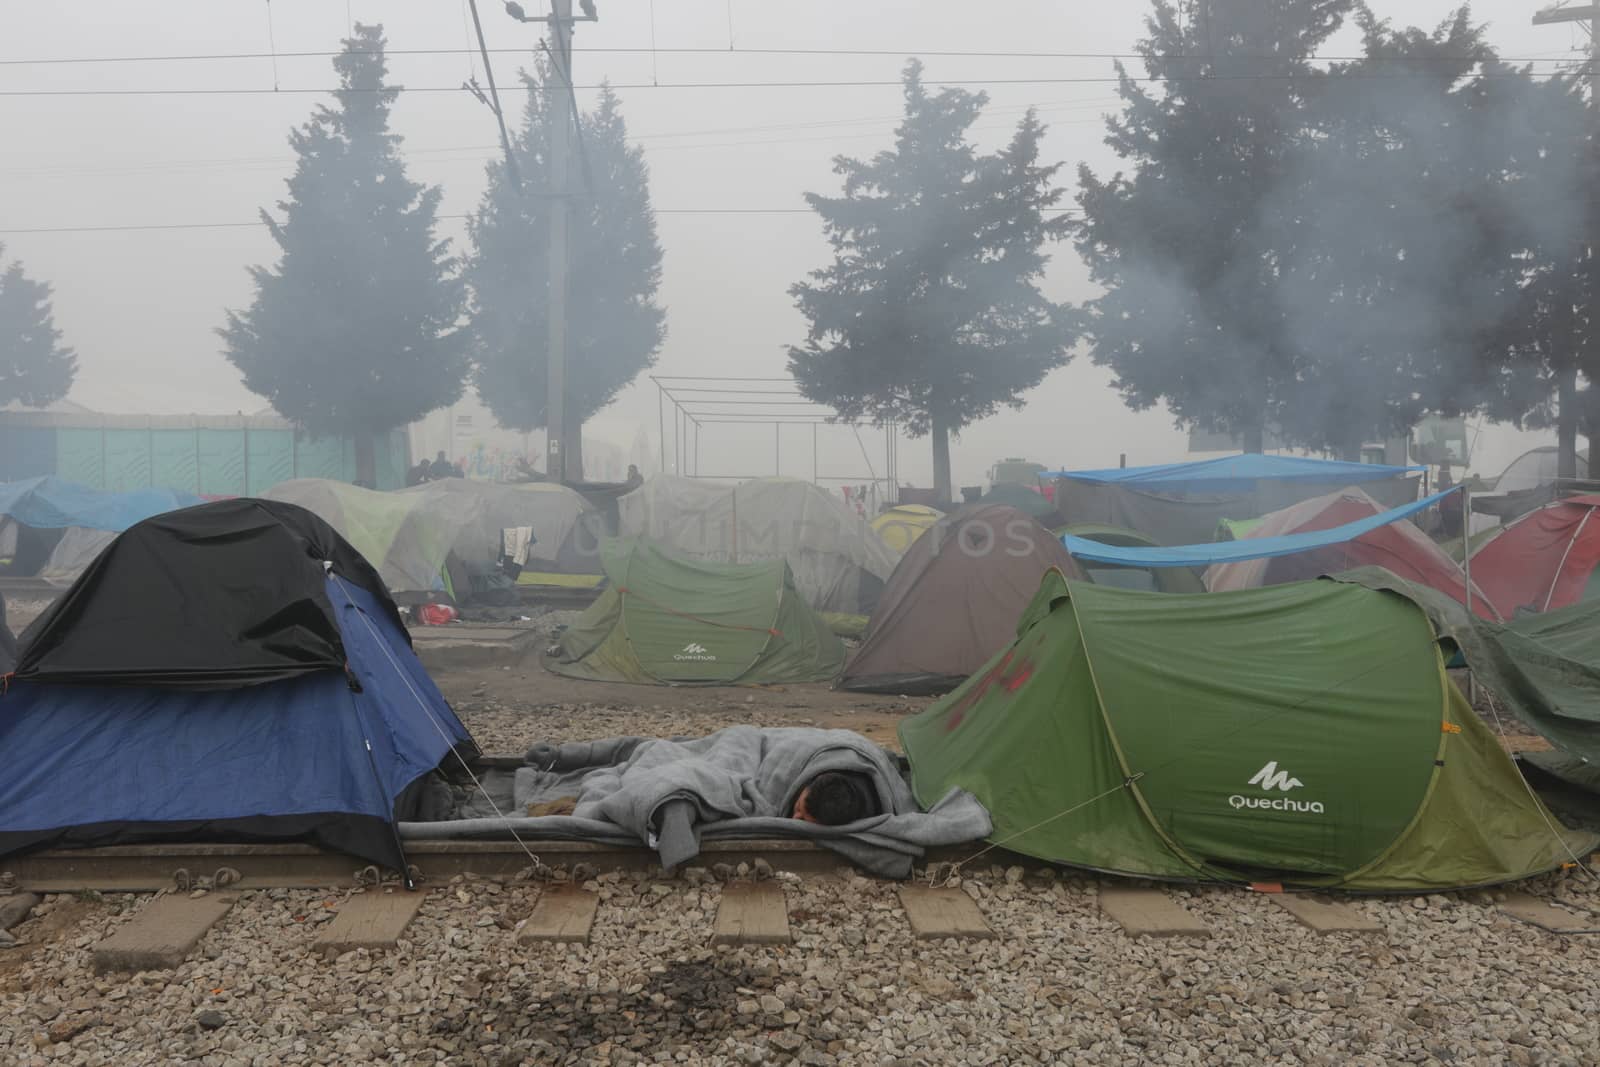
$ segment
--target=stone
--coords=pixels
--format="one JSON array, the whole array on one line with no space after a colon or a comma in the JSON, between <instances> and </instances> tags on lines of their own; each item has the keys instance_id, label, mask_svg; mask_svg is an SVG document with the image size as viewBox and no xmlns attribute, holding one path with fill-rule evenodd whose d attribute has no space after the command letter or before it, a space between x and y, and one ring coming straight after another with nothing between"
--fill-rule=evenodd
<instances>
[{"instance_id":1,"label":"stone","mask_svg":"<svg viewBox=\"0 0 1600 1067\"><path fill-rule=\"evenodd\" d=\"M227 1021L226 1016L216 1010L207 1010L198 1014L195 1019L196 1024L203 1030L212 1031L219 1029L225 1025Z\"/></svg>"}]
</instances>

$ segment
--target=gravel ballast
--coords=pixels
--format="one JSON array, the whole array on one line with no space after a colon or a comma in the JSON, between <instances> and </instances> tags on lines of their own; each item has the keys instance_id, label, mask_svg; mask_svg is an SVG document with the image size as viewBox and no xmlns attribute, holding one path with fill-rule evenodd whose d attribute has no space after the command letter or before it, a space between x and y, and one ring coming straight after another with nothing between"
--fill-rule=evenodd
<instances>
[{"instance_id":1,"label":"gravel ballast","mask_svg":"<svg viewBox=\"0 0 1600 1067\"><path fill-rule=\"evenodd\" d=\"M784 878L795 944L782 947L709 947L720 883L698 873L675 879L606 875L588 885L603 898L591 945L518 944L513 931L534 904L538 887L469 880L435 888L395 954L353 952L327 963L311 954L311 941L342 895L280 890L247 892L186 965L171 973L97 979L88 972L88 946L122 922L139 898L48 899L36 924L64 905L85 910L69 934L0 979L0 1062L29 1065L202 1063L233 1067L307 1063L800 1063L804 1064L1217 1063L1386 1064L1404 1062L1591 1064L1600 1045L1592 950L1582 938L1561 939L1499 915L1488 892L1353 902L1382 924L1383 934L1315 936L1262 897L1224 889L1173 890L1175 897L1213 928L1212 939L1192 942L1129 939L1098 912L1095 880L1023 877L988 868L964 883L1000 936L994 941L914 941L891 885L856 877ZM1543 879L1534 889L1600 903L1569 876Z\"/></svg>"},{"instance_id":2,"label":"gravel ballast","mask_svg":"<svg viewBox=\"0 0 1600 1067\"><path fill-rule=\"evenodd\" d=\"M220 1067L363 1063L481 1065L592 1063L1007 1064L1592 1064L1600 1062L1600 984L1595 983L1594 938L1557 936L1500 914L1495 891L1343 900L1383 926L1380 934L1315 935L1263 896L1226 888L1169 887L1164 890L1212 929L1208 940L1132 940L1098 910L1099 877L1004 871L983 860L960 877L998 937L991 941L914 940L893 884L853 876L777 877L787 897L793 945L711 947L720 874L696 870L674 877L603 874L585 884L602 898L590 945L520 944L515 933L542 891L538 884L467 879L435 886L395 952L320 958L311 943L348 893L248 890L175 972L94 977L89 952L150 895L49 895L13 932L20 946L0 951L0 1066L198 1064ZM836 694L638 689L638 704L530 701L539 682L488 671L440 680L486 752L519 753L529 742L631 734L696 734L736 723L862 725L882 734L902 708L829 702ZM1584 871L1566 870L1517 888L1600 912L1600 893Z\"/></svg>"}]
</instances>

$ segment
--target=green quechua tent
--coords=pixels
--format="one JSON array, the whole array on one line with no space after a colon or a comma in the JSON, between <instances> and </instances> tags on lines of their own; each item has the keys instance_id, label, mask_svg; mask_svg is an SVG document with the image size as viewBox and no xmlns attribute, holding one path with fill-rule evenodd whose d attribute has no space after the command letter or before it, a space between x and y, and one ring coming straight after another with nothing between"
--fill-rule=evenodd
<instances>
[{"instance_id":1,"label":"green quechua tent","mask_svg":"<svg viewBox=\"0 0 1600 1067\"><path fill-rule=\"evenodd\" d=\"M774 684L829 681L844 663L844 647L825 621L798 596L789 566L781 559L749 564L727 564L687 560L634 540L613 540L601 545L601 562L608 581L607 589L560 638L558 654L546 662L550 670L576 678L660 684Z\"/></svg>"},{"instance_id":2,"label":"green quechua tent","mask_svg":"<svg viewBox=\"0 0 1600 1067\"><path fill-rule=\"evenodd\" d=\"M1424 612L1402 596L1346 583L1318 581L1203 595L1161 595L1071 582L1052 570L1022 618L1017 639L963 686L899 728L920 801L931 804L954 785L970 790L990 809L995 843L1035 857L1115 873L1170 879L1257 881L1368 891L1430 890L1495 883L1531 875L1583 855L1600 839L1563 829L1524 785L1511 761L1447 678L1433 628Z\"/></svg>"}]
</instances>

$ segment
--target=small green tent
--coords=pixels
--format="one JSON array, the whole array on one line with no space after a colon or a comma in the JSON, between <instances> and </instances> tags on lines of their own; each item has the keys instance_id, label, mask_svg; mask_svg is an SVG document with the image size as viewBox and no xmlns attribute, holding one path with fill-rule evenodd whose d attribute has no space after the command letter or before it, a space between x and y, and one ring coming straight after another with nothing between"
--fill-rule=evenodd
<instances>
[{"instance_id":1,"label":"small green tent","mask_svg":"<svg viewBox=\"0 0 1600 1067\"><path fill-rule=\"evenodd\" d=\"M954 785L971 791L991 810L995 843L1044 859L1128 875L1377 891L1430 890L1502 882L1544 871L1594 847L1598 839L1562 829L1525 786L1513 764L1446 677L1435 634L1424 613L1401 596L1325 580L1189 597L1143 593L1072 582L1052 570L1023 617L1017 639L963 686L899 728L919 800L932 804Z\"/></svg>"},{"instance_id":2,"label":"small green tent","mask_svg":"<svg viewBox=\"0 0 1600 1067\"><path fill-rule=\"evenodd\" d=\"M839 639L797 593L789 567L782 559L750 564L726 564L686 560L639 541L617 540L602 544L601 562L609 584L603 593L561 637L558 654L546 663L550 670L572 677L627 682L673 684L778 684L830 681L844 665L844 648Z\"/></svg>"}]
</instances>

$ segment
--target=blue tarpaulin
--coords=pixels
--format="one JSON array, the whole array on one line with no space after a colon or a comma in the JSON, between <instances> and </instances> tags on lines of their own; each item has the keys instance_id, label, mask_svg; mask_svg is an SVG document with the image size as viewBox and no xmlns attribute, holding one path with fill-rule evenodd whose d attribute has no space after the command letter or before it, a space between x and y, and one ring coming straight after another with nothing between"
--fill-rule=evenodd
<instances>
[{"instance_id":1,"label":"blue tarpaulin","mask_svg":"<svg viewBox=\"0 0 1600 1067\"><path fill-rule=\"evenodd\" d=\"M1215 543L1160 547L1108 545L1072 535L1064 535L1062 539L1069 552L1080 560L1140 567L1200 567L1287 555L1351 541L1370 531L1411 516L1437 503L1461 487L1456 487L1409 504L1326 530Z\"/></svg>"},{"instance_id":2,"label":"blue tarpaulin","mask_svg":"<svg viewBox=\"0 0 1600 1067\"><path fill-rule=\"evenodd\" d=\"M1249 453L1193 462L1094 470L1046 472L1042 477L1063 477L1086 482L1117 485L1149 492L1237 493L1251 491L1260 481L1281 481L1342 486L1391 478L1423 470L1420 466L1404 467Z\"/></svg>"},{"instance_id":3,"label":"blue tarpaulin","mask_svg":"<svg viewBox=\"0 0 1600 1067\"><path fill-rule=\"evenodd\" d=\"M82 528L118 533L151 516L203 503L202 498L194 494L165 488L146 488L123 492L98 490L50 476L0 484L0 517L8 517L21 524L39 529Z\"/></svg>"}]
</instances>

